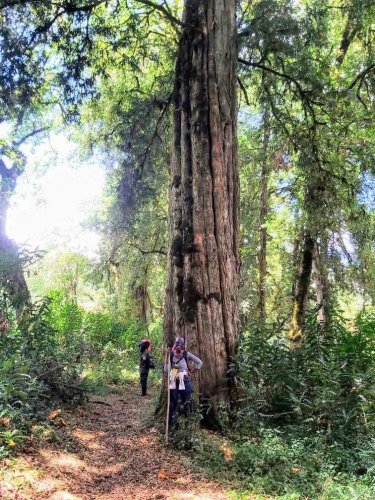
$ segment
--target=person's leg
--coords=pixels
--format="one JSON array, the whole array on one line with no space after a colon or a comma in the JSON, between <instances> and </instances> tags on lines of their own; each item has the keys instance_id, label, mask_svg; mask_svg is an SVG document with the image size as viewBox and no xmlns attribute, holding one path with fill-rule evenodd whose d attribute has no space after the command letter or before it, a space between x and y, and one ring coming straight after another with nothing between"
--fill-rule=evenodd
<instances>
[{"instance_id":1,"label":"person's leg","mask_svg":"<svg viewBox=\"0 0 375 500\"><path fill-rule=\"evenodd\" d=\"M141 372L141 382L142 396L148 395L147 394L147 385L148 371L143 371L145 372Z\"/></svg>"},{"instance_id":2,"label":"person's leg","mask_svg":"<svg viewBox=\"0 0 375 500\"><path fill-rule=\"evenodd\" d=\"M171 429L175 423L176 419L177 406L178 400L178 393L177 389L170 389L170 396L169 417L169 428Z\"/></svg>"},{"instance_id":3,"label":"person's leg","mask_svg":"<svg viewBox=\"0 0 375 500\"><path fill-rule=\"evenodd\" d=\"M191 381L189 380L185 380L184 382L185 386L185 390L183 391L179 391L181 395L181 398L183 406L184 415L188 418L191 414L191 398L192 390Z\"/></svg>"}]
</instances>

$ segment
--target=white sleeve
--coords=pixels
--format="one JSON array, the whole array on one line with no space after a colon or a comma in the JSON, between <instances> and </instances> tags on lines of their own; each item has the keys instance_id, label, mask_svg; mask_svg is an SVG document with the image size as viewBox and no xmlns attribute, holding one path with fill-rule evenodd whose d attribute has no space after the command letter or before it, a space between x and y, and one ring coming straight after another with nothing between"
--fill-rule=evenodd
<instances>
[{"instance_id":1,"label":"white sleeve","mask_svg":"<svg viewBox=\"0 0 375 500\"><path fill-rule=\"evenodd\" d=\"M199 358L188 351L187 353L187 357L188 361L190 361L194 362L196 370L197 369L201 369L203 363Z\"/></svg>"}]
</instances>

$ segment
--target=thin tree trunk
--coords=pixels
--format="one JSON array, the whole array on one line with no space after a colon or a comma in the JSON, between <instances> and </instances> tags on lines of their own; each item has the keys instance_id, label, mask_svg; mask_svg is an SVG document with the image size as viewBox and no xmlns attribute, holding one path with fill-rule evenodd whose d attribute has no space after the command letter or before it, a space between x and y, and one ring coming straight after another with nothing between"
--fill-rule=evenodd
<instances>
[{"instance_id":1,"label":"thin tree trunk","mask_svg":"<svg viewBox=\"0 0 375 500\"><path fill-rule=\"evenodd\" d=\"M304 236L299 269L294 288L294 294L291 321L291 326L289 334L290 339L296 341L302 339L303 329L303 324L305 316L305 312L309 287L310 283L315 242L310 233L306 230Z\"/></svg>"},{"instance_id":2,"label":"thin tree trunk","mask_svg":"<svg viewBox=\"0 0 375 500\"><path fill-rule=\"evenodd\" d=\"M317 307L319 307L318 312L318 319L321 324L325 324L329 317L330 291L329 283L326 266L327 252L327 240L325 236L319 244L315 245L313 256L312 268L315 281Z\"/></svg>"},{"instance_id":3,"label":"thin tree trunk","mask_svg":"<svg viewBox=\"0 0 375 500\"><path fill-rule=\"evenodd\" d=\"M137 278L132 286L134 299L136 308L136 316L143 321L146 326L149 321L150 317L150 313L149 309L150 303L148 291L148 266L144 266L146 267L142 271L142 279L140 283L136 284Z\"/></svg>"},{"instance_id":4,"label":"thin tree trunk","mask_svg":"<svg viewBox=\"0 0 375 500\"><path fill-rule=\"evenodd\" d=\"M264 322L266 315L266 309L265 302L266 294L265 290L266 284L267 262L267 237L266 220L268 212L268 152L270 136L270 113L269 106L266 104L264 108L263 135L263 144L261 176L261 190L260 205L259 228L259 244L258 261L259 281L258 288L259 300L257 308L258 317Z\"/></svg>"},{"instance_id":5,"label":"thin tree trunk","mask_svg":"<svg viewBox=\"0 0 375 500\"><path fill-rule=\"evenodd\" d=\"M184 25L177 62L174 96L174 156L171 167L172 179L170 190L168 274L165 314L165 341L170 345L177 334L185 337L189 349L203 359L204 367L193 381L196 391L209 410L206 415L207 423L218 424L217 410L219 404L231 402L233 384L229 368L236 352L238 320L239 255L238 248L239 222L239 188L236 141L236 61L235 0L193 0L185 2Z\"/></svg>"}]
</instances>

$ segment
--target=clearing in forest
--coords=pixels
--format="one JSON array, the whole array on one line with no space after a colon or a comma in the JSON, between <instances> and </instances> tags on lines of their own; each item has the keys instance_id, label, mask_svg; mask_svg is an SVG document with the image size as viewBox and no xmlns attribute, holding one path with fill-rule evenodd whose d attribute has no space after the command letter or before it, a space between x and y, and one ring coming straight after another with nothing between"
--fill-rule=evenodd
<instances>
[{"instance_id":1,"label":"clearing in forest","mask_svg":"<svg viewBox=\"0 0 375 500\"><path fill-rule=\"evenodd\" d=\"M103 500L172 499L224 499L229 498L222 487L191 471L187 457L175 450L164 447L160 442L156 429L144 429L141 422L150 408L150 399L139 397L137 388L132 388L123 395L113 394L102 398L92 397L88 404L70 413L64 412L57 418L64 419L60 424L67 424L63 427L64 439L58 443L52 443L30 450L15 461L8 460L2 464L0 475L0 498L16 500L44 499L55 500L84 500L99 499Z\"/></svg>"}]
</instances>

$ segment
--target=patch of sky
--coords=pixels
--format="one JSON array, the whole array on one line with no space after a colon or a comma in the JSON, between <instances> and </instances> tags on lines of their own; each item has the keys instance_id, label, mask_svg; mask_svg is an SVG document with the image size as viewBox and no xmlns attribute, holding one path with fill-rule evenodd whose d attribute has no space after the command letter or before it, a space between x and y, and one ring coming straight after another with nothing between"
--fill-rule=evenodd
<instances>
[{"instance_id":1,"label":"patch of sky","mask_svg":"<svg viewBox=\"0 0 375 500\"><path fill-rule=\"evenodd\" d=\"M349 266L357 257L355 245L353 241L352 235L344 227L338 234L334 233L332 236L332 244L334 252L339 258L343 266Z\"/></svg>"},{"instance_id":2,"label":"patch of sky","mask_svg":"<svg viewBox=\"0 0 375 500\"><path fill-rule=\"evenodd\" d=\"M76 146L63 135L53 135L38 145L25 147L24 152L27 157L27 167L17 183L16 191L12 197L7 220L7 234L23 247L36 248L43 250L62 245L72 250L94 259L99 255L100 234L86 227L84 223L100 209L100 203L105 184L105 173L100 163L92 158L85 161L80 159Z\"/></svg>"},{"instance_id":3,"label":"patch of sky","mask_svg":"<svg viewBox=\"0 0 375 500\"><path fill-rule=\"evenodd\" d=\"M364 172L361 176L361 187L360 191L358 195L358 201L363 205L370 211L375 210L375 177L372 173L368 172Z\"/></svg>"},{"instance_id":4,"label":"patch of sky","mask_svg":"<svg viewBox=\"0 0 375 500\"><path fill-rule=\"evenodd\" d=\"M262 123L262 114L258 112L250 112L252 111L246 108L242 108L244 109L240 109L238 115L238 119L239 123L245 125L251 129L256 129L260 127Z\"/></svg>"}]
</instances>

